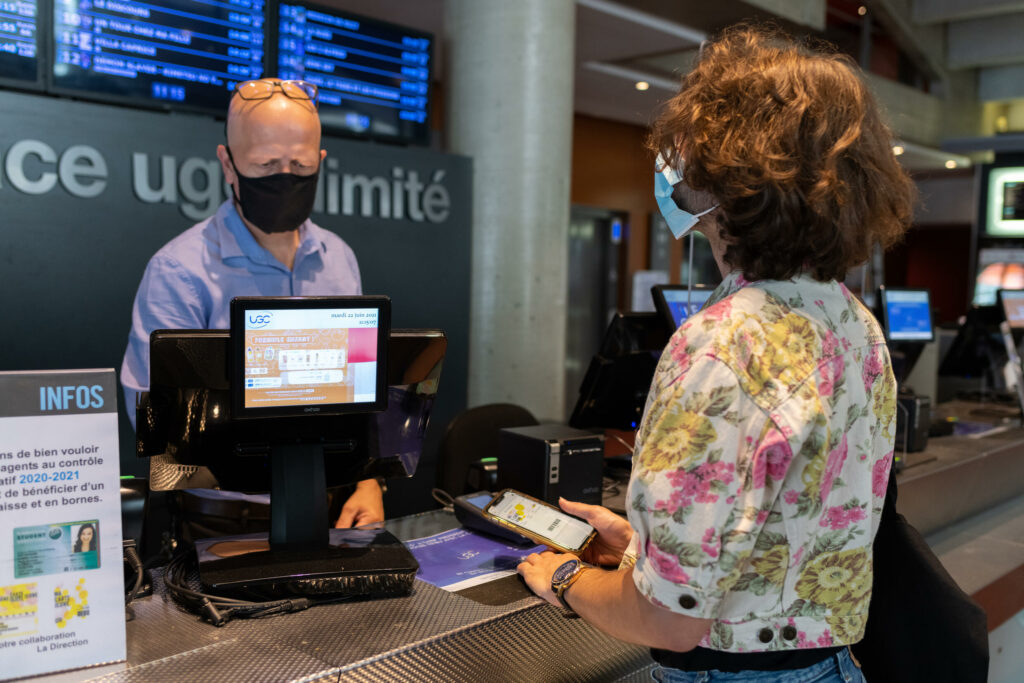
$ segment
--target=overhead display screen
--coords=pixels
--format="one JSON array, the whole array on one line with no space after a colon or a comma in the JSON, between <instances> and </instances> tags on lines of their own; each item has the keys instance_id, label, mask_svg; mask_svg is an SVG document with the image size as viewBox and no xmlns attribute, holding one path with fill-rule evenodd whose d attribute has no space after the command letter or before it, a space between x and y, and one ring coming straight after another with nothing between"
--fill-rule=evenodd
<instances>
[{"instance_id":1,"label":"overhead display screen","mask_svg":"<svg viewBox=\"0 0 1024 683\"><path fill-rule=\"evenodd\" d=\"M428 142L428 114L432 37L427 34L390 24L313 6L282 2L279 6L278 29L278 76L283 79L305 80L318 85L321 122L328 128L374 138L419 143Z\"/></svg>"},{"instance_id":2,"label":"overhead display screen","mask_svg":"<svg viewBox=\"0 0 1024 683\"><path fill-rule=\"evenodd\" d=\"M163 106L199 109L222 113L237 82L263 76L265 0L162 0L143 2L123 0L54 0L54 49L52 73L54 89Z\"/></svg>"},{"instance_id":3,"label":"overhead display screen","mask_svg":"<svg viewBox=\"0 0 1024 683\"><path fill-rule=\"evenodd\" d=\"M995 167L988 171L988 181L985 188L987 197L984 201L985 210L984 227L986 235L993 237L1024 237L1024 167Z\"/></svg>"},{"instance_id":4,"label":"overhead display screen","mask_svg":"<svg viewBox=\"0 0 1024 683\"><path fill-rule=\"evenodd\" d=\"M0 78L35 83L38 77L38 56L37 29L38 3L34 0L0 0Z\"/></svg>"}]
</instances>

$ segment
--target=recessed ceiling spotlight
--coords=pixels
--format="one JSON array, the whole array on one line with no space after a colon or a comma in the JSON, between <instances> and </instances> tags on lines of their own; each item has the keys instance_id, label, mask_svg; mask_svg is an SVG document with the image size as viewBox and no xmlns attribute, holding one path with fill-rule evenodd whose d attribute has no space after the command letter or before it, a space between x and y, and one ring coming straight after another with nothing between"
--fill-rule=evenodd
<instances>
[{"instance_id":1,"label":"recessed ceiling spotlight","mask_svg":"<svg viewBox=\"0 0 1024 683\"><path fill-rule=\"evenodd\" d=\"M635 88L640 91L645 91L649 89L650 85L647 81L640 80L635 83Z\"/></svg>"},{"instance_id":2,"label":"recessed ceiling spotlight","mask_svg":"<svg viewBox=\"0 0 1024 683\"><path fill-rule=\"evenodd\" d=\"M892 148L893 154L897 156L904 154L905 150L904 146L898 145L894 145Z\"/></svg>"},{"instance_id":3,"label":"recessed ceiling spotlight","mask_svg":"<svg viewBox=\"0 0 1024 683\"><path fill-rule=\"evenodd\" d=\"M867 13L867 7L863 5L859 6L857 11L859 16L865 16Z\"/></svg>"},{"instance_id":4,"label":"recessed ceiling spotlight","mask_svg":"<svg viewBox=\"0 0 1024 683\"><path fill-rule=\"evenodd\" d=\"M955 169L957 166L957 162L954 160L950 159L945 162L945 167L948 169Z\"/></svg>"}]
</instances>

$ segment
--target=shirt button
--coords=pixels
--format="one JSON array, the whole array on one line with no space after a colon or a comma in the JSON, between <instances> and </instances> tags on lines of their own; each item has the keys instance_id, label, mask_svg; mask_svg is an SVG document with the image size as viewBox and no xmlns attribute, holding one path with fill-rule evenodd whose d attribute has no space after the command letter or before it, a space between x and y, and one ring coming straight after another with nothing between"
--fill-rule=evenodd
<instances>
[{"instance_id":1,"label":"shirt button","mask_svg":"<svg viewBox=\"0 0 1024 683\"><path fill-rule=\"evenodd\" d=\"M791 625L787 625L782 629L781 633L782 637L786 640L792 640L796 639L797 635L797 630L795 626Z\"/></svg>"},{"instance_id":2,"label":"shirt button","mask_svg":"<svg viewBox=\"0 0 1024 683\"><path fill-rule=\"evenodd\" d=\"M758 637L761 642L766 644L772 641L774 635L771 630L767 628L762 628L758 633Z\"/></svg>"},{"instance_id":3,"label":"shirt button","mask_svg":"<svg viewBox=\"0 0 1024 683\"><path fill-rule=\"evenodd\" d=\"M691 595L682 595L679 599L679 604L685 609L691 609L695 607L697 603L696 599Z\"/></svg>"}]
</instances>

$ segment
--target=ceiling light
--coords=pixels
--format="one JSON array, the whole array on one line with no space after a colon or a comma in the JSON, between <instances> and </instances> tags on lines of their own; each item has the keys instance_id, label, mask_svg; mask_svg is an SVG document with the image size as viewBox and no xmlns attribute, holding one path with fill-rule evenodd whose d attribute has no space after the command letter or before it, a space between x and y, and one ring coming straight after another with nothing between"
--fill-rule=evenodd
<instances>
[{"instance_id":1,"label":"ceiling light","mask_svg":"<svg viewBox=\"0 0 1024 683\"><path fill-rule=\"evenodd\" d=\"M893 154L897 156L904 154L905 150L904 146L898 145L894 145L892 148Z\"/></svg>"},{"instance_id":2,"label":"ceiling light","mask_svg":"<svg viewBox=\"0 0 1024 683\"><path fill-rule=\"evenodd\" d=\"M867 7L863 5L859 6L857 11L859 16L865 16L867 13Z\"/></svg>"},{"instance_id":3,"label":"ceiling light","mask_svg":"<svg viewBox=\"0 0 1024 683\"><path fill-rule=\"evenodd\" d=\"M635 88L640 91L644 91L648 90L650 86L649 82L641 80L635 83Z\"/></svg>"},{"instance_id":4,"label":"ceiling light","mask_svg":"<svg viewBox=\"0 0 1024 683\"><path fill-rule=\"evenodd\" d=\"M945 162L945 167L948 169L955 169L957 166L957 162L954 160L950 159Z\"/></svg>"}]
</instances>

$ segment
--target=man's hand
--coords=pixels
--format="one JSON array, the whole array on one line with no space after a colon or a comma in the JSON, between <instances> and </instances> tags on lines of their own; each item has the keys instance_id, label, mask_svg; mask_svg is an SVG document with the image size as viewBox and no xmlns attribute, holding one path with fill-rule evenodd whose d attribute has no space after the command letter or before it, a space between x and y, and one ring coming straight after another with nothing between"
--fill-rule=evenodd
<instances>
[{"instance_id":1,"label":"man's hand","mask_svg":"<svg viewBox=\"0 0 1024 683\"><path fill-rule=\"evenodd\" d=\"M349 528L375 522L384 522L384 512L381 488L375 479L369 479L358 482L355 490L344 504L339 517L335 524L335 528Z\"/></svg>"},{"instance_id":2,"label":"man's hand","mask_svg":"<svg viewBox=\"0 0 1024 683\"><path fill-rule=\"evenodd\" d=\"M579 556L584 562L601 566L618 566L633 534L633 530L628 521L603 507L575 502L560 498L559 503L562 510L587 522L597 530L598 534Z\"/></svg>"},{"instance_id":3,"label":"man's hand","mask_svg":"<svg viewBox=\"0 0 1024 683\"><path fill-rule=\"evenodd\" d=\"M561 607L561 604L551 588L551 579L554 572L562 563L575 558L575 555L545 551L539 554L533 553L517 566L517 572L522 575L529 588L537 595L553 605Z\"/></svg>"}]
</instances>

